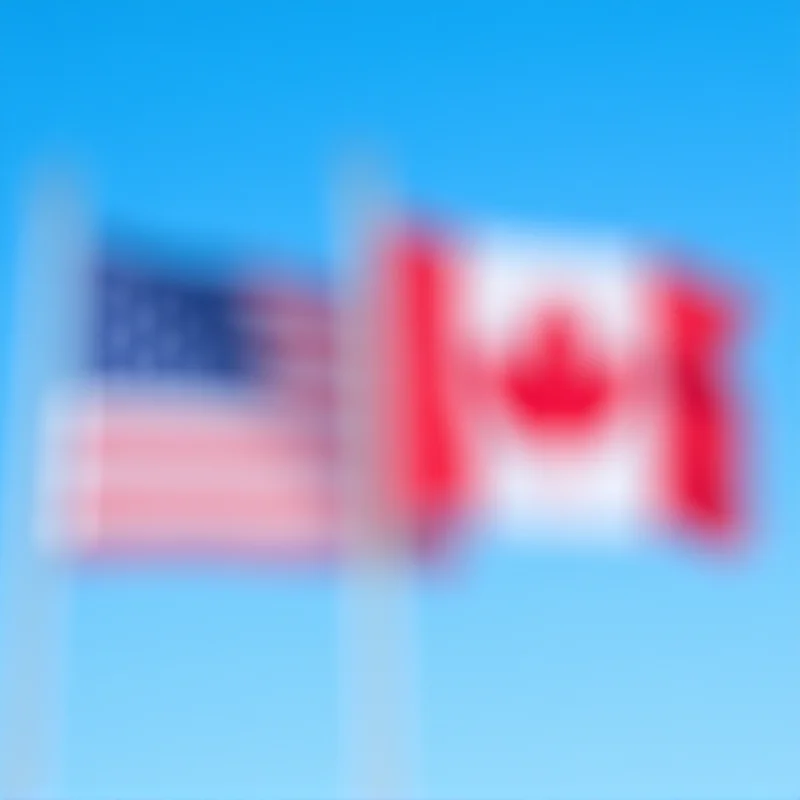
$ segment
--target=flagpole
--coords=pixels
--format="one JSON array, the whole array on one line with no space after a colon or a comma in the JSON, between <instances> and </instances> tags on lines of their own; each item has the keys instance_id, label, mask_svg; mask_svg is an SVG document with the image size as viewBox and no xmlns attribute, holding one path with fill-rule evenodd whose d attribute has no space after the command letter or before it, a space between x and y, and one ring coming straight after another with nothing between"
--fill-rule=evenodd
<instances>
[{"instance_id":1,"label":"flagpole","mask_svg":"<svg viewBox=\"0 0 800 800\"><path fill-rule=\"evenodd\" d=\"M65 177L44 171L34 182L26 211L12 313L8 405L5 417L0 520L2 527L2 610L6 616L4 649L6 653L3 681L3 743L0 749L0 797L12 800L33 800L48 793L57 767L55 740L62 709L60 690L67 582L56 564L46 552L56 519L44 493L46 473L58 465L49 463L47 402L69 367L69 303L77 287L75 267L83 259L85 243L75 187Z\"/></svg>"},{"instance_id":2,"label":"flagpole","mask_svg":"<svg viewBox=\"0 0 800 800\"><path fill-rule=\"evenodd\" d=\"M348 463L345 470L346 524L346 578L342 621L343 691L346 720L343 727L347 782L355 800L404 800L411 797L411 753L413 742L412 622L408 594L407 538L401 520L391 518L382 506L377 444L382 423L377 408L376 363L384 353L373 315L377 296L374 258L379 239L392 220L391 205L372 161L363 158L349 161L340 179L337 215L342 275L338 285L342 294L340 303L344 385L342 401L344 433Z\"/></svg>"}]
</instances>

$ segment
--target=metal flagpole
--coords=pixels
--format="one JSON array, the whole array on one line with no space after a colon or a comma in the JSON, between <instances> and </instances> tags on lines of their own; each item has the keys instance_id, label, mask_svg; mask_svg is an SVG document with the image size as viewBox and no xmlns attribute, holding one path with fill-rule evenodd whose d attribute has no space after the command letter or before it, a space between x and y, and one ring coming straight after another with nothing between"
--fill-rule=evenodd
<instances>
[{"instance_id":1,"label":"metal flagpole","mask_svg":"<svg viewBox=\"0 0 800 800\"><path fill-rule=\"evenodd\" d=\"M360 160L349 162L341 179L337 218L343 274L338 284L342 294L340 303L344 385L342 402L345 442L349 460L344 474L347 515L347 549L342 641L347 779L356 800L405 800L412 796L410 783L413 737L412 625L408 578L407 544L401 520L390 518L382 506L376 445L382 422L376 408L376 361L383 353L369 316L375 312L376 286L373 260L379 238L393 217L372 163Z\"/></svg>"},{"instance_id":2,"label":"metal flagpole","mask_svg":"<svg viewBox=\"0 0 800 800\"><path fill-rule=\"evenodd\" d=\"M82 238L86 221L80 218L76 192L68 181L54 173L43 173L35 180L23 229L11 330L9 389L4 425L0 520L3 550L1 582L5 620L3 695L3 744L0 750L0 796L5 800L33 800L53 791L47 787L54 779L54 742L59 722L60 657L63 652L66 588L61 570L47 555L42 537L54 533L46 529L53 520L43 491L52 453L47 450L47 402L69 365L69 327L66 315L77 284L74 268L84 257L87 240Z\"/></svg>"}]
</instances>

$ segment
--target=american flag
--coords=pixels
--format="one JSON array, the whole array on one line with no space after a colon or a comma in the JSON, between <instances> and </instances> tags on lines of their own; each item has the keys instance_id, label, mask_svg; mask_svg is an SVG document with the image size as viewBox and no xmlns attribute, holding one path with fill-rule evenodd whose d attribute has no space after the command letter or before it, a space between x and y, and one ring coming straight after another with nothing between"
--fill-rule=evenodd
<instances>
[{"instance_id":1,"label":"american flag","mask_svg":"<svg viewBox=\"0 0 800 800\"><path fill-rule=\"evenodd\" d=\"M205 278L199 271L169 270L156 259L114 252L105 254L91 276L82 374L67 398L59 398L48 434L49 455L56 457L50 505L57 509L58 542L81 555L171 556L302 557L331 552L337 527L337 446L334 380L333 311L323 292L263 279Z\"/></svg>"}]
</instances>

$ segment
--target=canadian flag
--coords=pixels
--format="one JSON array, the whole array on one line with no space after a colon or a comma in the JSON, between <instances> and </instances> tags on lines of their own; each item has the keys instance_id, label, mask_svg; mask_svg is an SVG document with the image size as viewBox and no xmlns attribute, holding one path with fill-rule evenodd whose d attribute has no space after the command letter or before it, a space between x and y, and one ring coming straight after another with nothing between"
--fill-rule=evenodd
<instances>
[{"instance_id":1,"label":"canadian flag","mask_svg":"<svg viewBox=\"0 0 800 800\"><path fill-rule=\"evenodd\" d=\"M382 240L377 320L385 335L378 369L385 437L383 443L390 507L423 523L430 536L439 520L466 515L491 520L492 528L529 536L588 537L611 541L644 536L678 535L725 547L739 540L742 526L739 478L741 467L741 422L734 403L727 360L740 314L730 294L678 261L625 242L496 232L468 236L405 228Z\"/></svg>"}]
</instances>

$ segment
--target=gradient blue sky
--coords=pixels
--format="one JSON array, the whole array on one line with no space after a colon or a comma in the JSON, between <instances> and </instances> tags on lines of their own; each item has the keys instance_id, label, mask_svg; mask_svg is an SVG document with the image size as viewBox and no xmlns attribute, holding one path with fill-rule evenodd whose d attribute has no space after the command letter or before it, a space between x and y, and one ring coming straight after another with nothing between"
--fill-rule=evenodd
<instances>
[{"instance_id":1,"label":"gradient blue sky","mask_svg":"<svg viewBox=\"0 0 800 800\"><path fill-rule=\"evenodd\" d=\"M0 8L0 294L3 353L9 340L8 312L26 179L42 161L67 161L90 180L95 211L103 218L182 245L247 247L324 262L331 252L330 180L343 149L364 142L384 157L414 202L460 220L501 219L608 228L682 242L714 259L757 298L758 314L742 360L758 430L751 467L754 502L753 549L745 560L731 565L664 548L619 555L544 552L488 542L470 546L454 574L421 576L415 589L422 712L415 794L422 800L729 800L786 800L800 796L800 545L797 364L800 8L796 2L477 2L332 3L4 2ZM342 589L335 574L218 574L82 574L74 577L69 616L62 769L49 790L58 800L240 800L342 797L338 633ZM2 531L5 558L18 550L15 531Z\"/></svg>"}]
</instances>

